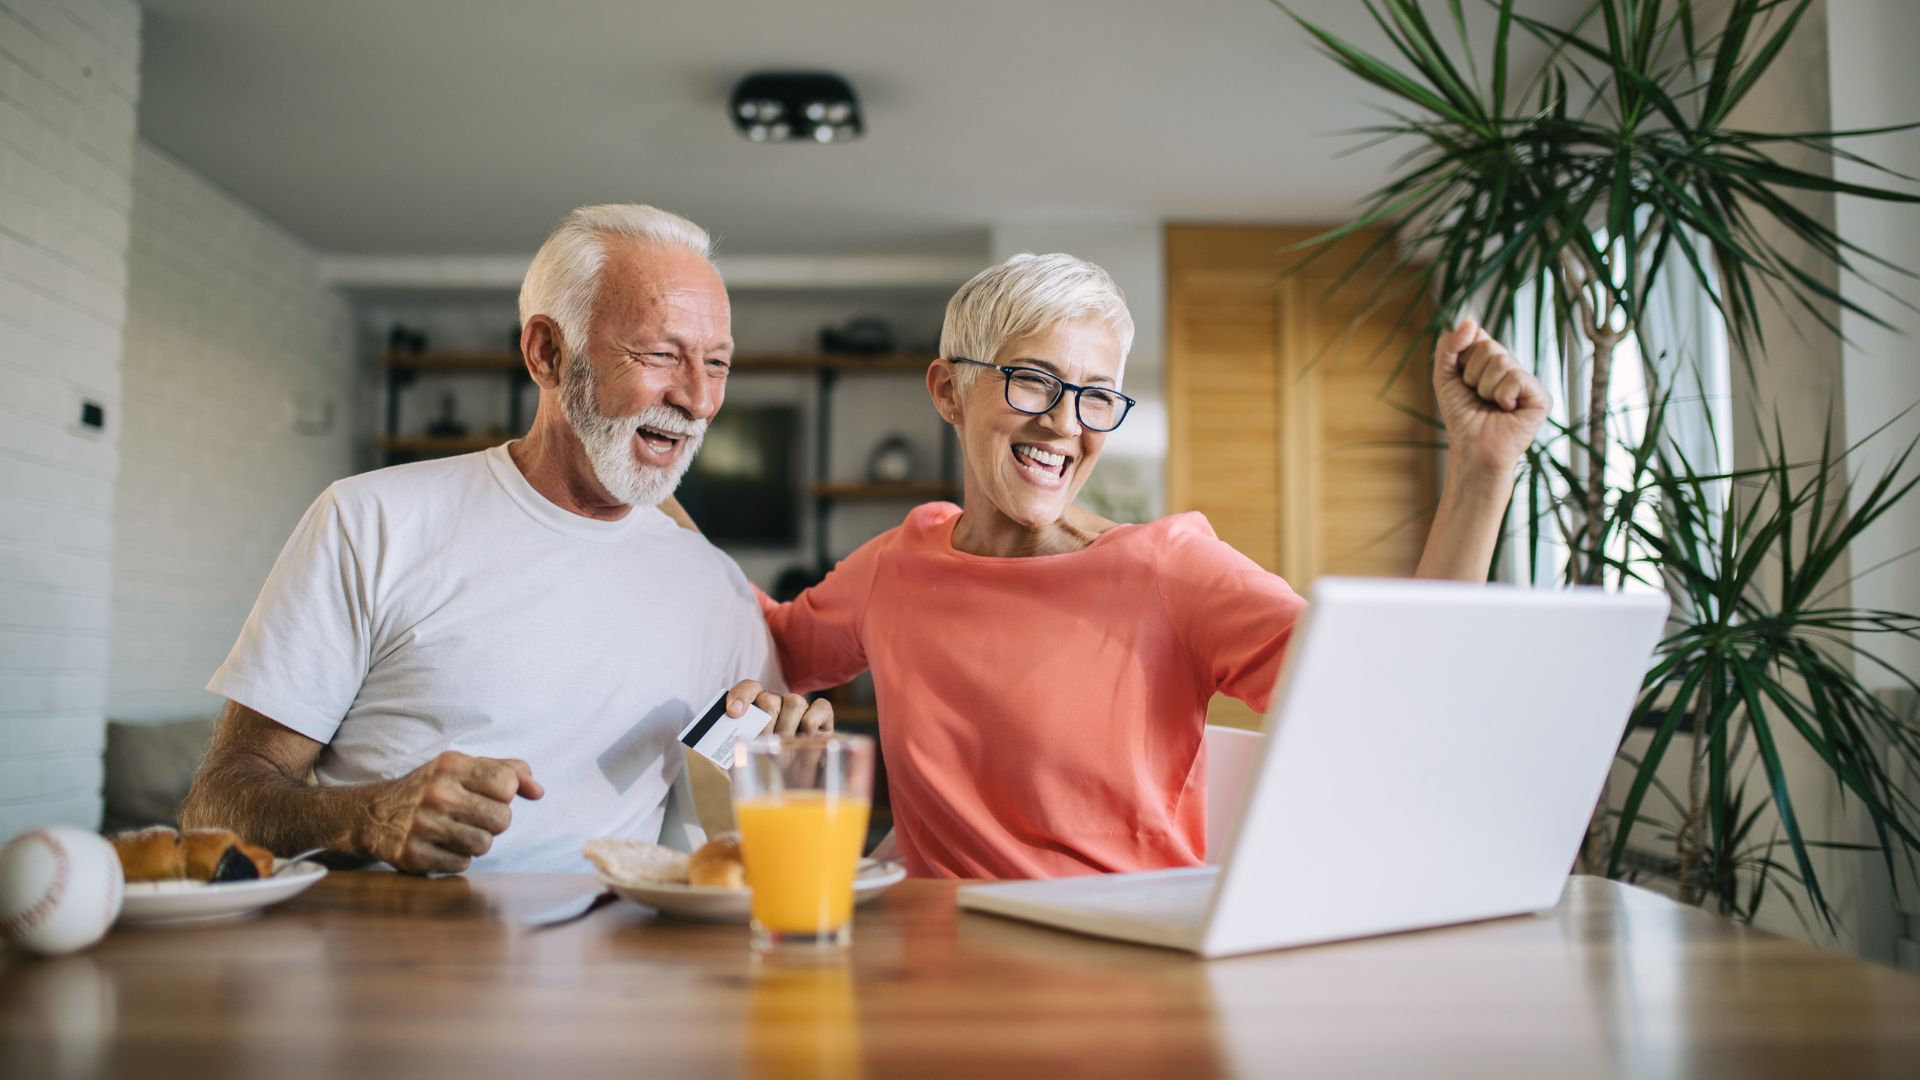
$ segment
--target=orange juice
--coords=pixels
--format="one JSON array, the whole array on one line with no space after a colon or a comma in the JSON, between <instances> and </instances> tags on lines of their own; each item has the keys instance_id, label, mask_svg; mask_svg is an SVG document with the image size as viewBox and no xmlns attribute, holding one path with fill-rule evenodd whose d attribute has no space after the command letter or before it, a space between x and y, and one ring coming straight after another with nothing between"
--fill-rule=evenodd
<instances>
[{"instance_id":1,"label":"orange juice","mask_svg":"<svg viewBox=\"0 0 1920 1080\"><path fill-rule=\"evenodd\" d=\"M866 798L828 797L820 791L791 791L779 795L741 799L734 805L756 923L781 933L824 934L846 925L851 917L853 879L866 833L870 804Z\"/></svg>"}]
</instances>

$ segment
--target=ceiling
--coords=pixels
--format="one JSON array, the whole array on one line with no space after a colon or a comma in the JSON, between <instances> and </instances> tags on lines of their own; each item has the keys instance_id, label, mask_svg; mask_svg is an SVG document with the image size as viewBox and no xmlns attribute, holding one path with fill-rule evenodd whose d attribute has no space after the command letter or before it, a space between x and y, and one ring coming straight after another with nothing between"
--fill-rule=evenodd
<instances>
[{"instance_id":1,"label":"ceiling","mask_svg":"<svg viewBox=\"0 0 1920 1080\"><path fill-rule=\"evenodd\" d=\"M443 256L528 251L569 207L590 202L644 200L684 213L715 231L731 253L977 253L992 224L1130 219L1321 222L1339 219L1392 165L1391 147L1336 157L1358 140L1341 132L1378 119L1356 82L1311 48L1303 32L1267 0L706 0L696 3L572 0L351 0L264 4L254 0L145 0L141 134L327 253ZM733 80L754 69L833 69L853 81L866 113L867 137L849 145L753 145L732 132L724 106ZM1294 0L1295 9L1367 45L1385 44L1355 0ZM1588 0L1520 0L1520 10L1556 18Z\"/></svg>"}]
</instances>

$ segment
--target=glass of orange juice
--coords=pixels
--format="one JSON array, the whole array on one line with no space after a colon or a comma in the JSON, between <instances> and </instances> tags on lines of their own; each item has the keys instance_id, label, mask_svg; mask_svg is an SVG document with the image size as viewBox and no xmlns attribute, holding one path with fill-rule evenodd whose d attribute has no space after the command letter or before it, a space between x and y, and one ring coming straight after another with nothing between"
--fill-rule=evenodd
<instances>
[{"instance_id":1,"label":"glass of orange juice","mask_svg":"<svg viewBox=\"0 0 1920 1080\"><path fill-rule=\"evenodd\" d=\"M737 747L733 772L734 806L751 899L754 948L845 946L851 942L852 884L863 847L869 817L875 747L871 738L836 734L815 736L766 735Z\"/></svg>"}]
</instances>

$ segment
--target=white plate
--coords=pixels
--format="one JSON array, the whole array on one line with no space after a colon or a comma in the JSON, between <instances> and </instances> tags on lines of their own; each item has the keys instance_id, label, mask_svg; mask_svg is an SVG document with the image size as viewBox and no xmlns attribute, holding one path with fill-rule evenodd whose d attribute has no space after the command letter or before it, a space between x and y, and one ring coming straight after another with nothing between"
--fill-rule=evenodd
<instances>
[{"instance_id":1,"label":"white plate","mask_svg":"<svg viewBox=\"0 0 1920 1080\"><path fill-rule=\"evenodd\" d=\"M327 874L325 867L305 862L278 876L248 881L209 883L181 881L144 882L126 885L119 923L127 924L184 923L236 918L283 901L307 889Z\"/></svg>"},{"instance_id":2,"label":"white plate","mask_svg":"<svg viewBox=\"0 0 1920 1080\"><path fill-rule=\"evenodd\" d=\"M618 883L602 877L601 881L621 897L680 919L707 922L745 923L750 920L751 890L663 883L634 884ZM906 878L905 867L898 863L863 859L854 883L854 901L857 906L865 903Z\"/></svg>"}]
</instances>

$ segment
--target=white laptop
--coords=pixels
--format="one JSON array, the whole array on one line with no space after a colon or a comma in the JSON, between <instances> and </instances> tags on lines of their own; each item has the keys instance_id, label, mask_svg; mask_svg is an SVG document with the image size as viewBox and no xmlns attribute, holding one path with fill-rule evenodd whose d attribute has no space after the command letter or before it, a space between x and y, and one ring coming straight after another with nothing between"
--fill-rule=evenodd
<instances>
[{"instance_id":1,"label":"white laptop","mask_svg":"<svg viewBox=\"0 0 1920 1080\"><path fill-rule=\"evenodd\" d=\"M1228 847L1212 867L967 886L959 890L959 906L1088 934L1178 949L1213 957L1432 927L1545 910L1558 903L1669 607L1665 595L1545 590L1435 582L1322 579L1311 590L1312 605L1287 657L1253 779L1247 788Z\"/></svg>"}]
</instances>

